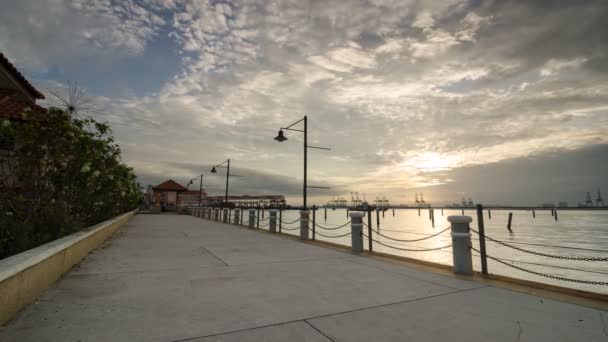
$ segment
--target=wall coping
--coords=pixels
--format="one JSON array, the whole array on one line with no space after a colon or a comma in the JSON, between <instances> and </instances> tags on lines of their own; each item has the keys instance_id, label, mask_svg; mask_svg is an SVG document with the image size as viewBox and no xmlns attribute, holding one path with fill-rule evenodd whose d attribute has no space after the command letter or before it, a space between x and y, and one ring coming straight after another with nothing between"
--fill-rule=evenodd
<instances>
[{"instance_id":1,"label":"wall coping","mask_svg":"<svg viewBox=\"0 0 608 342\"><path fill-rule=\"evenodd\" d=\"M37 264L85 239L112 224L120 220L129 215L134 214L136 210L134 210L86 228L82 230L47 243L4 259L0 261L0 282L5 280Z\"/></svg>"}]
</instances>

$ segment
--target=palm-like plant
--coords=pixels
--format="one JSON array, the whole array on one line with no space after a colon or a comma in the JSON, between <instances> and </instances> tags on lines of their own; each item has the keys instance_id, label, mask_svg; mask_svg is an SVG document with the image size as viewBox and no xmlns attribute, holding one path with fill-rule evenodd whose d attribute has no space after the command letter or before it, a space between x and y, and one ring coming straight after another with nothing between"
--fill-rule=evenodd
<instances>
[{"instance_id":1,"label":"palm-like plant","mask_svg":"<svg viewBox=\"0 0 608 342\"><path fill-rule=\"evenodd\" d=\"M65 111L69 116L70 120L75 119L83 119L91 116L97 113L97 110L95 104L94 99L86 95L84 90L75 83L69 83L67 89L58 90L54 89L49 90L54 97L51 101L52 106Z\"/></svg>"}]
</instances>

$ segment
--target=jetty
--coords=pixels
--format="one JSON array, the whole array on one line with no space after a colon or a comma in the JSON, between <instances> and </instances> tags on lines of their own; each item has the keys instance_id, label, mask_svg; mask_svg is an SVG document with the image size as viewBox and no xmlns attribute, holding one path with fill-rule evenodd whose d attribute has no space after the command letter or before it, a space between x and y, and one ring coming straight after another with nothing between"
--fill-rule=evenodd
<instances>
[{"instance_id":1,"label":"jetty","mask_svg":"<svg viewBox=\"0 0 608 342\"><path fill-rule=\"evenodd\" d=\"M188 215L163 214L159 215L137 215L96 250L44 292L37 299L0 328L0 341L329 341L602 341L608 339L608 313L602 303L595 305L547 296L540 291L506 287L426 267L363 254L353 254L348 250L238 225L211 221Z\"/></svg>"}]
</instances>

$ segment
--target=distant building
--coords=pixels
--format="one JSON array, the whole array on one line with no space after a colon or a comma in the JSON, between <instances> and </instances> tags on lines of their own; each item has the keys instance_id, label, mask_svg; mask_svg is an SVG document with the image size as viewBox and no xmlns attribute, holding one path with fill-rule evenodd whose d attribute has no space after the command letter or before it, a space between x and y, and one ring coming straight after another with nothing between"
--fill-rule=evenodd
<instances>
[{"instance_id":1,"label":"distant building","mask_svg":"<svg viewBox=\"0 0 608 342\"><path fill-rule=\"evenodd\" d=\"M567 202L558 202L558 207L562 208L569 207L569 203Z\"/></svg>"},{"instance_id":2,"label":"distant building","mask_svg":"<svg viewBox=\"0 0 608 342\"><path fill-rule=\"evenodd\" d=\"M554 208L555 206L555 204L553 203L545 203L541 204L541 207L546 208Z\"/></svg>"},{"instance_id":3,"label":"distant building","mask_svg":"<svg viewBox=\"0 0 608 342\"><path fill-rule=\"evenodd\" d=\"M192 190L187 190L180 193L178 201L181 205L186 206L197 206L202 205L204 200L208 198L206 191Z\"/></svg>"},{"instance_id":4,"label":"distant building","mask_svg":"<svg viewBox=\"0 0 608 342\"><path fill-rule=\"evenodd\" d=\"M286 206L286 201L284 195L235 195L233 196L228 196L228 202L230 206L239 207L246 207L277 208L281 208ZM203 198L203 205L208 206L221 206L225 201L225 196L208 196Z\"/></svg>"}]
</instances>

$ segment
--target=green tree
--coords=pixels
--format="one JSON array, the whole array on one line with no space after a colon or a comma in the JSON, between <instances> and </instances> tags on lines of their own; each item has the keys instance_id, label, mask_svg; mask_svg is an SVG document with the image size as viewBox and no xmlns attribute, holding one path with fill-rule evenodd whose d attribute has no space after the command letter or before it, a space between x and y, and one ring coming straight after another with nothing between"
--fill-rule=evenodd
<instances>
[{"instance_id":1,"label":"green tree","mask_svg":"<svg viewBox=\"0 0 608 342\"><path fill-rule=\"evenodd\" d=\"M121 162L119 146L114 142L109 125L89 118L71 120L65 111L51 108L44 120L23 122L0 120L0 140L11 142L12 146L7 154L0 157L0 259L51 241L135 208L141 197L133 170Z\"/></svg>"}]
</instances>

